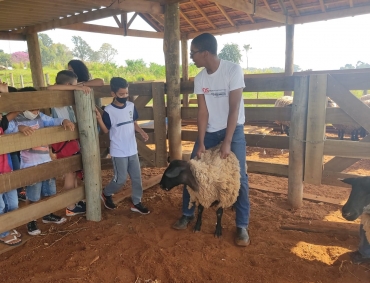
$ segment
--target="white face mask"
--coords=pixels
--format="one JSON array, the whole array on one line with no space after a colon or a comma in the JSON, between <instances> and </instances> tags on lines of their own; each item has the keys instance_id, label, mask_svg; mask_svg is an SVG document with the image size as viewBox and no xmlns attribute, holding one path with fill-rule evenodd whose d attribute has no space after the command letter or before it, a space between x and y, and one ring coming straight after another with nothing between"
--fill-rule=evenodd
<instances>
[{"instance_id":1,"label":"white face mask","mask_svg":"<svg viewBox=\"0 0 370 283\"><path fill-rule=\"evenodd\" d=\"M27 110L28 111L24 111L23 114L26 118L30 120L34 120L39 114L40 113L35 114Z\"/></svg>"}]
</instances>

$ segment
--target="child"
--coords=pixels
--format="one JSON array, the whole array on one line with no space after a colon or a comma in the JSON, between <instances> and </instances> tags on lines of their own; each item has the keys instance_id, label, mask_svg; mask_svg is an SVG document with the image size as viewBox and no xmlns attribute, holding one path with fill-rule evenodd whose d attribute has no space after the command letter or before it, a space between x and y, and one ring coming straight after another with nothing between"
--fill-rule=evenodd
<instances>
[{"instance_id":1,"label":"child","mask_svg":"<svg viewBox=\"0 0 370 283\"><path fill-rule=\"evenodd\" d=\"M56 79L56 85L47 87L48 89L71 90L81 90L85 92L90 92L90 88L81 85L77 85L77 77L72 71L66 70L58 72ZM71 121L75 123L76 119L74 111L71 106L66 106L64 107L60 107L52 108L52 117L57 118L69 119ZM66 216L73 216L86 213L86 203L83 201L78 202L78 203L71 205L66 208ZM77 176L76 172L69 172L64 175L64 189L72 189L77 187Z\"/></svg>"},{"instance_id":2,"label":"child","mask_svg":"<svg viewBox=\"0 0 370 283\"><path fill-rule=\"evenodd\" d=\"M17 190L15 189L8 192L0 193L0 215L18 208ZM22 241L20 238L21 234L15 230L10 231L0 232L0 242L10 246L20 245ZM12 164L10 154L0 154L0 174L7 173L12 171ZM1 136L8 127L9 121L13 119L17 116L18 112L13 112L3 116L0 112L0 134ZM6 83L2 83L0 79L0 93L4 93L8 92L8 87Z\"/></svg>"},{"instance_id":3,"label":"child","mask_svg":"<svg viewBox=\"0 0 370 283\"><path fill-rule=\"evenodd\" d=\"M125 79L118 77L113 77L110 82L112 96L116 99L104 109L103 116L96 109L97 120L104 133L109 133L110 137L110 154L112 158L114 169L114 177L110 183L104 189L101 196L104 205L108 210L117 208L112 199L112 194L116 193L124 184L127 178L127 173L129 174L132 182L132 202L131 211L138 212L142 214L149 214L150 212L141 202L143 191L142 187L141 172L135 136L135 130L140 133L144 140L148 141L148 136L139 126L136 121L138 118L138 114L134 105L132 102L127 101L128 93L128 84Z\"/></svg>"},{"instance_id":4,"label":"child","mask_svg":"<svg viewBox=\"0 0 370 283\"><path fill-rule=\"evenodd\" d=\"M74 130L75 126L72 122L66 119L56 118L52 118L42 113L37 109L25 111L17 116L14 121L10 122L6 133L11 133L20 132L26 135L32 135L36 129L53 126L61 125L66 129ZM47 145L20 151L21 163L20 167L21 169L49 162L51 161L49 150L49 146ZM41 196L51 196L56 194L56 188L55 179L52 178L26 187L26 197L31 202L36 202L40 200ZM67 220L52 213L44 216L42 219L43 223L49 223L62 224ZM30 235L38 235L42 232L38 229L36 219L27 224L27 230ZM28 87L18 90L21 91L36 91L36 89Z\"/></svg>"}]
</instances>

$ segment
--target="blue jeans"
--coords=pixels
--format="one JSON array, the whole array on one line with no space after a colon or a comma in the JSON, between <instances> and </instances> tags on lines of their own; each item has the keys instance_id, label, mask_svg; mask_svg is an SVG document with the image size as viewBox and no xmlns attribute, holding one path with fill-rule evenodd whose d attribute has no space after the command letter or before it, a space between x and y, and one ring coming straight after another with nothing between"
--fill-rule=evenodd
<instances>
[{"instance_id":1,"label":"blue jeans","mask_svg":"<svg viewBox=\"0 0 370 283\"><path fill-rule=\"evenodd\" d=\"M55 179L53 178L51 179L40 182L34 184L26 187L26 198L32 202L36 202L39 201L41 197L51 196L56 194L56 186Z\"/></svg>"},{"instance_id":2,"label":"blue jeans","mask_svg":"<svg viewBox=\"0 0 370 283\"><path fill-rule=\"evenodd\" d=\"M240 165L241 180L241 186L239 191L239 195L235 204L234 207L236 211L236 226L240 228L247 228L249 223L250 207L249 197L249 193L248 176L246 172L246 142L244 132L244 125L237 125L234 133L232 139L231 146L231 150L236 156L239 161ZM206 149L208 149L218 145L224 140L226 133L226 129L224 129L219 131L210 133L206 132L204 140L204 144ZM195 206L190 209L188 208L190 197L185 185L184 187L183 192L183 204L182 209L183 215L190 216L194 215ZM195 158L198 148L198 139L195 143L191 156L191 158Z\"/></svg>"},{"instance_id":3,"label":"blue jeans","mask_svg":"<svg viewBox=\"0 0 370 283\"><path fill-rule=\"evenodd\" d=\"M8 212L9 212L18 208L18 203L17 190L13 190L8 192L0 194L0 215L5 213ZM0 231L1 232L0 237L1 238L5 237L9 235L9 231L4 232Z\"/></svg>"},{"instance_id":4,"label":"blue jeans","mask_svg":"<svg viewBox=\"0 0 370 283\"><path fill-rule=\"evenodd\" d=\"M365 233L364 228L363 230L363 225L360 225L360 238L359 251L364 258L370 258L370 244L367 239Z\"/></svg>"}]
</instances>

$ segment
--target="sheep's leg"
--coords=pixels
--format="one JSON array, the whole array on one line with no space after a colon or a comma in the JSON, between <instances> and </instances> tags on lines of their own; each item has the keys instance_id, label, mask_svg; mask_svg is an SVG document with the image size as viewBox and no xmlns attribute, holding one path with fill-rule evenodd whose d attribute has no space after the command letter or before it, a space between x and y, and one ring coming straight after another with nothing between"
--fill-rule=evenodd
<instances>
[{"instance_id":1,"label":"sheep's leg","mask_svg":"<svg viewBox=\"0 0 370 283\"><path fill-rule=\"evenodd\" d=\"M338 136L340 140L343 140L344 138L344 130L339 130L338 132Z\"/></svg>"},{"instance_id":2,"label":"sheep's leg","mask_svg":"<svg viewBox=\"0 0 370 283\"><path fill-rule=\"evenodd\" d=\"M202 215L204 208L203 206L199 204L198 207L198 211L197 220L193 230L194 234L196 232L199 232L201 230L202 220Z\"/></svg>"},{"instance_id":3,"label":"sheep's leg","mask_svg":"<svg viewBox=\"0 0 370 283\"><path fill-rule=\"evenodd\" d=\"M223 213L223 208L221 207L219 208L218 208L216 212L217 218L216 229L214 235L214 236L218 238L222 236L222 228L221 221Z\"/></svg>"}]
</instances>

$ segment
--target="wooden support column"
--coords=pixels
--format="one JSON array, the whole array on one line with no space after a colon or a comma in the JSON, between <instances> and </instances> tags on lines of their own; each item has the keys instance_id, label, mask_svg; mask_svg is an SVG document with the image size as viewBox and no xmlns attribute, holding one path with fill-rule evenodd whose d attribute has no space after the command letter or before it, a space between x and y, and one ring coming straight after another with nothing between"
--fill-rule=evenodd
<instances>
[{"instance_id":1,"label":"wooden support column","mask_svg":"<svg viewBox=\"0 0 370 283\"><path fill-rule=\"evenodd\" d=\"M320 75L310 75L309 88L308 106L307 119L306 143L305 164L305 168L304 181L311 184L320 185L322 177L323 167L324 140L326 132L326 126L325 121L326 117L327 95L326 97L328 76L325 74Z\"/></svg>"},{"instance_id":2,"label":"wooden support column","mask_svg":"<svg viewBox=\"0 0 370 283\"><path fill-rule=\"evenodd\" d=\"M166 121L165 123L166 115L166 110L164 97L165 93L164 88L164 83L160 82L155 82L157 83L152 83L153 110L154 122L155 136L154 134L155 144L155 167L163 167L167 166L167 154L166 135L167 131L166 130Z\"/></svg>"},{"instance_id":3,"label":"wooden support column","mask_svg":"<svg viewBox=\"0 0 370 283\"><path fill-rule=\"evenodd\" d=\"M181 114L180 91L180 80L179 67L180 69L179 54L180 31L179 22L179 3L165 4L165 15L164 38L164 49L166 73L167 105L168 127L169 150L170 160L178 159L182 159L181 130Z\"/></svg>"},{"instance_id":4,"label":"wooden support column","mask_svg":"<svg viewBox=\"0 0 370 283\"><path fill-rule=\"evenodd\" d=\"M291 120L289 142L289 153L288 184L288 203L294 208L298 208L302 206L303 202L303 181L304 173L305 151L305 145L304 141L306 137L307 109L309 80L307 76L295 77L294 94L291 115Z\"/></svg>"},{"instance_id":5,"label":"wooden support column","mask_svg":"<svg viewBox=\"0 0 370 283\"><path fill-rule=\"evenodd\" d=\"M43 87L45 86L43 73L39 43L37 33L33 33L31 34L27 34L26 38L27 40L27 44L29 56L31 72L32 76L33 86L36 88Z\"/></svg>"},{"instance_id":6,"label":"wooden support column","mask_svg":"<svg viewBox=\"0 0 370 283\"><path fill-rule=\"evenodd\" d=\"M285 76L292 76L294 71L294 25L286 25L286 42L285 63ZM290 96L292 95L292 91L285 91L284 94L286 96Z\"/></svg>"},{"instance_id":7,"label":"wooden support column","mask_svg":"<svg viewBox=\"0 0 370 283\"><path fill-rule=\"evenodd\" d=\"M189 64L188 59L188 41L186 35L182 35L184 36L181 36L181 44L182 64L182 81L185 82L189 80L188 67ZM183 106L185 107L189 107L189 94L183 94Z\"/></svg>"},{"instance_id":8,"label":"wooden support column","mask_svg":"<svg viewBox=\"0 0 370 283\"><path fill-rule=\"evenodd\" d=\"M85 94L81 91L75 91L76 115L78 126L83 166L87 213L86 214L87 220L97 221L101 221L101 204L100 197L102 185L101 176L101 167L99 141L95 109L95 104L93 91L89 94Z\"/></svg>"}]
</instances>

